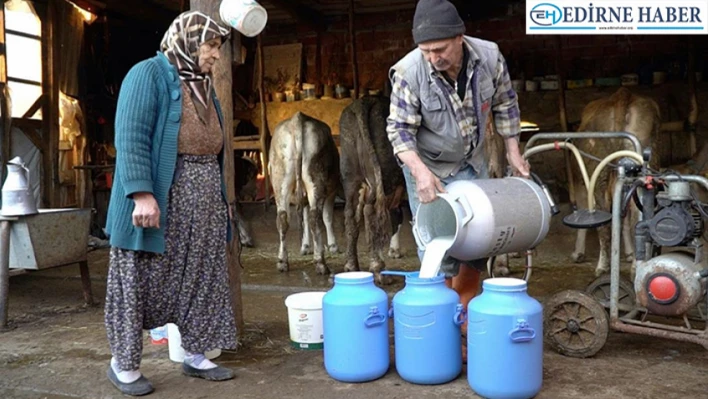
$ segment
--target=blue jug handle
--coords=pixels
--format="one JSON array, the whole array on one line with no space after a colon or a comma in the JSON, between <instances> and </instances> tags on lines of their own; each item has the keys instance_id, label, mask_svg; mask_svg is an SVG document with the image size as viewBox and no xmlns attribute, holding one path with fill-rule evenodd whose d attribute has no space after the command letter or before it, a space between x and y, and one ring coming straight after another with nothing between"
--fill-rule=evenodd
<instances>
[{"instance_id":1,"label":"blue jug handle","mask_svg":"<svg viewBox=\"0 0 708 399\"><path fill-rule=\"evenodd\" d=\"M368 327L372 327L377 326L383 324L386 320L385 314L379 313L377 306L371 306L369 314L364 321L367 328Z\"/></svg>"},{"instance_id":2,"label":"blue jug handle","mask_svg":"<svg viewBox=\"0 0 708 399\"><path fill-rule=\"evenodd\" d=\"M455 313L453 317L453 322L457 325L459 326L465 323L467 319L467 313L466 313L462 304L457 304Z\"/></svg>"},{"instance_id":3,"label":"blue jug handle","mask_svg":"<svg viewBox=\"0 0 708 399\"><path fill-rule=\"evenodd\" d=\"M515 328L509 332L509 336L513 343L519 343L528 342L532 340L536 337L536 333L534 329L530 327L527 321L523 319L519 319Z\"/></svg>"}]
</instances>

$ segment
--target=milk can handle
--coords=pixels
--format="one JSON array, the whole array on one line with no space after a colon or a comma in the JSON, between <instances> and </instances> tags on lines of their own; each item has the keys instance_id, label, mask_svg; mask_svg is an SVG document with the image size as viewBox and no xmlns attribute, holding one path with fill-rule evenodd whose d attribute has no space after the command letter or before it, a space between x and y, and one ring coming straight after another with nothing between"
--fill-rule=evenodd
<instances>
[{"instance_id":1,"label":"milk can handle","mask_svg":"<svg viewBox=\"0 0 708 399\"><path fill-rule=\"evenodd\" d=\"M366 327L372 327L383 324L386 320L385 314L379 313L377 306L371 306L370 309L369 315L366 317L365 322Z\"/></svg>"},{"instance_id":2,"label":"milk can handle","mask_svg":"<svg viewBox=\"0 0 708 399\"><path fill-rule=\"evenodd\" d=\"M466 313L462 304L457 304L455 313L453 317L453 322L457 325L459 326L465 323L467 319L467 313Z\"/></svg>"},{"instance_id":3,"label":"milk can handle","mask_svg":"<svg viewBox=\"0 0 708 399\"><path fill-rule=\"evenodd\" d=\"M471 207L471 206L467 200L463 195L461 195L456 198L456 200L462 207L465 213L465 215L462 219L462 226L464 226L468 224L473 218L474 217L474 213Z\"/></svg>"},{"instance_id":4,"label":"milk can handle","mask_svg":"<svg viewBox=\"0 0 708 399\"><path fill-rule=\"evenodd\" d=\"M527 321L523 319L519 319L515 328L509 332L509 336L513 343L519 343L528 342L532 340L536 337L536 333L534 329L530 327Z\"/></svg>"}]
</instances>

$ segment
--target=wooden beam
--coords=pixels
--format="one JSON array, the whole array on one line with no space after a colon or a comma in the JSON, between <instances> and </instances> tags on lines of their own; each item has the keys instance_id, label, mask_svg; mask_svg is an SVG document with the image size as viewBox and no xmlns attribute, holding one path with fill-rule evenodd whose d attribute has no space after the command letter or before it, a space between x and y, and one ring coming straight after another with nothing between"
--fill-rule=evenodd
<instances>
[{"instance_id":1,"label":"wooden beam","mask_svg":"<svg viewBox=\"0 0 708 399\"><path fill-rule=\"evenodd\" d=\"M25 113L22 117L23 118L31 118L42 106L45 101L45 94L41 94L33 104Z\"/></svg>"},{"instance_id":2,"label":"wooden beam","mask_svg":"<svg viewBox=\"0 0 708 399\"><path fill-rule=\"evenodd\" d=\"M696 133L696 124L698 117L698 105L696 91L696 79L695 72L696 74L695 49L695 39L691 38L690 39L688 54L688 67L687 65L689 100L690 107L687 121L688 129L690 134L689 143L691 154L695 154L697 150Z\"/></svg>"},{"instance_id":3,"label":"wooden beam","mask_svg":"<svg viewBox=\"0 0 708 399\"><path fill-rule=\"evenodd\" d=\"M32 143L35 147L39 149L40 153L44 154L46 150L46 146L42 137L38 132L38 130L41 130L43 126L43 122L40 120L21 118L12 118L12 124L20 129L23 133Z\"/></svg>"},{"instance_id":4,"label":"wooden beam","mask_svg":"<svg viewBox=\"0 0 708 399\"><path fill-rule=\"evenodd\" d=\"M234 157L232 148L233 132L232 61L233 63L231 42L226 42L221 48L221 56L214 67L213 75L215 91L220 102L223 115L224 150L224 176L227 194L227 201L232 214L235 215L236 196L235 189ZM243 305L241 291L241 264L240 260L241 248L238 230L232 222L232 240L227 246L227 265L229 272L233 311L239 335L243 332L244 325L243 314ZM200 11L217 21L221 21L219 14L220 2L211 0L190 0L190 9Z\"/></svg>"},{"instance_id":5,"label":"wooden beam","mask_svg":"<svg viewBox=\"0 0 708 399\"><path fill-rule=\"evenodd\" d=\"M315 31L322 31L326 26L326 20L324 15L313 9L304 5L296 0L269 0L270 4L286 13L294 19L300 24L307 25Z\"/></svg>"},{"instance_id":6,"label":"wooden beam","mask_svg":"<svg viewBox=\"0 0 708 399\"><path fill-rule=\"evenodd\" d=\"M56 39L56 13L55 0L48 0L46 7L45 17L42 21L42 32L43 76L42 89L45 99L42 116L43 122L43 145L46 146L42 156L43 178L42 202L44 207L60 207L59 200L58 153L59 141L59 68L57 63L61 43Z\"/></svg>"},{"instance_id":7,"label":"wooden beam","mask_svg":"<svg viewBox=\"0 0 708 399\"><path fill-rule=\"evenodd\" d=\"M359 96L359 87L358 70L356 48L356 39L354 19L355 16L354 11L354 0L349 0L349 31L351 51L351 59L353 79L354 99L357 99Z\"/></svg>"},{"instance_id":8,"label":"wooden beam","mask_svg":"<svg viewBox=\"0 0 708 399\"><path fill-rule=\"evenodd\" d=\"M259 80L258 84L260 101L261 114L260 129L260 140L262 159L262 166L264 178L264 191L265 209L268 209L270 201L270 178L268 169L269 157L269 147L270 135L267 122L267 114L265 94L264 72L265 68L263 53L262 34L259 34L257 38L257 56L259 72Z\"/></svg>"},{"instance_id":9,"label":"wooden beam","mask_svg":"<svg viewBox=\"0 0 708 399\"><path fill-rule=\"evenodd\" d=\"M559 119L561 132L568 132L569 128L568 126L565 87L565 74L562 59L563 49L560 35L555 35L556 56L555 60L556 66L556 74L558 75L559 95ZM566 171L566 175L569 197L569 201L573 210L577 209L576 190L573 173L572 162L569 151L563 151Z\"/></svg>"},{"instance_id":10,"label":"wooden beam","mask_svg":"<svg viewBox=\"0 0 708 399\"><path fill-rule=\"evenodd\" d=\"M4 12L4 7L0 7L0 107L2 126L0 145L0 184L4 183L6 170L5 164L10 160L11 148L12 120L11 113L9 94L7 86L7 68L6 49L5 28L4 23L5 19Z\"/></svg>"}]
</instances>

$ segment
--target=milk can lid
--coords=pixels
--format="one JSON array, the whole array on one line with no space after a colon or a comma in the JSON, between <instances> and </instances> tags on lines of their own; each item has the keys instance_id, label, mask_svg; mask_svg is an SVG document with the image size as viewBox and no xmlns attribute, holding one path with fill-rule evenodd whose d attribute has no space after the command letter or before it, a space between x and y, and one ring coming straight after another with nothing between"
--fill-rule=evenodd
<instances>
[{"instance_id":1,"label":"milk can lid","mask_svg":"<svg viewBox=\"0 0 708 399\"><path fill-rule=\"evenodd\" d=\"M504 278L491 278L483 280L483 289L488 289L496 291L512 292L513 291L525 291L527 288L527 283L524 279L502 277Z\"/></svg>"}]
</instances>

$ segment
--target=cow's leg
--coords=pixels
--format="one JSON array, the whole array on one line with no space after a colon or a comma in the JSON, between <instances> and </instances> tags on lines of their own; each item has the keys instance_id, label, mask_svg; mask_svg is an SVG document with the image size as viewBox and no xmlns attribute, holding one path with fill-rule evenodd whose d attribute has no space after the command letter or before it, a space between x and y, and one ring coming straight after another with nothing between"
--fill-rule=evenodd
<instances>
[{"instance_id":1,"label":"cow's leg","mask_svg":"<svg viewBox=\"0 0 708 399\"><path fill-rule=\"evenodd\" d=\"M576 263L582 263L585 259L586 241L587 233L587 229L577 229L576 236L575 249L571 256L572 260ZM576 197L577 203L581 208L587 206L587 191L583 186L583 189L576 190Z\"/></svg>"},{"instance_id":2,"label":"cow's leg","mask_svg":"<svg viewBox=\"0 0 708 399\"><path fill-rule=\"evenodd\" d=\"M399 206L390 211L390 215L392 232L388 254L389 258L397 259L402 257L400 250L400 233L403 220L403 212L402 207Z\"/></svg>"},{"instance_id":3,"label":"cow's leg","mask_svg":"<svg viewBox=\"0 0 708 399\"><path fill-rule=\"evenodd\" d=\"M304 173L302 177L306 192L309 206L308 219L314 245L314 260L317 273L323 275L331 273L325 263L323 237L324 230L323 213L325 198L325 184L324 179L319 179L315 181L310 173ZM310 171L309 165L303 170Z\"/></svg>"},{"instance_id":4,"label":"cow's leg","mask_svg":"<svg viewBox=\"0 0 708 399\"><path fill-rule=\"evenodd\" d=\"M346 256L347 260L344 269L347 271L360 271L358 256L358 240L360 232L361 209L359 205L360 201L359 194L360 182L345 181L345 205L344 213L345 219L345 229L347 241L347 252Z\"/></svg>"},{"instance_id":5,"label":"cow's leg","mask_svg":"<svg viewBox=\"0 0 708 399\"><path fill-rule=\"evenodd\" d=\"M317 198L309 208L309 222L311 227L314 244L314 260L317 273L323 275L331 273L325 263L325 255L323 241L323 233L324 228L323 215L324 200Z\"/></svg>"},{"instance_id":6,"label":"cow's leg","mask_svg":"<svg viewBox=\"0 0 708 399\"><path fill-rule=\"evenodd\" d=\"M277 228L278 228L280 244L278 256L277 269L282 272L288 271L289 267L288 260L288 256L285 239L286 239L286 234L289 227L288 218L288 204L284 208L282 204L277 204Z\"/></svg>"},{"instance_id":7,"label":"cow's leg","mask_svg":"<svg viewBox=\"0 0 708 399\"><path fill-rule=\"evenodd\" d=\"M634 262L634 246L633 233L634 227L638 221L638 210L631 202L629 205L629 211L626 217L622 222L623 224L622 228L623 248L625 256L625 260L628 262Z\"/></svg>"},{"instance_id":8,"label":"cow's leg","mask_svg":"<svg viewBox=\"0 0 708 399\"><path fill-rule=\"evenodd\" d=\"M604 225L597 228L598 236L599 240L600 252L597 264L595 271L595 275L598 277L604 273L609 271L610 262L610 258L609 256L611 248L610 249L611 241L611 227L608 225Z\"/></svg>"},{"instance_id":9,"label":"cow's leg","mask_svg":"<svg viewBox=\"0 0 708 399\"><path fill-rule=\"evenodd\" d=\"M372 223L377 223L375 212L375 208L373 203L366 203L364 206L364 214L365 224L367 227L367 236L369 248L370 262L369 271L373 273L377 279L381 278L380 272L385 269L385 263L383 259L383 249L380 244L381 240L376 237L376 232L380 231L374 227Z\"/></svg>"},{"instance_id":10,"label":"cow's leg","mask_svg":"<svg viewBox=\"0 0 708 399\"><path fill-rule=\"evenodd\" d=\"M328 250L330 254L335 254L339 252L338 246L336 242L336 238L334 232L334 227L333 223L334 215L334 205L336 194L332 194L326 199L324 204L323 215L324 225L326 229L327 238Z\"/></svg>"},{"instance_id":11,"label":"cow's leg","mask_svg":"<svg viewBox=\"0 0 708 399\"><path fill-rule=\"evenodd\" d=\"M298 212L298 216L300 219L302 231L301 246L300 251L301 255L307 255L312 254L311 244L311 228L309 216L309 212L310 208L309 205L305 205L302 210Z\"/></svg>"},{"instance_id":12,"label":"cow's leg","mask_svg":"<svg viewBox=\"0 0 708 399\"><path fill-rule=\"evenodd\" d=\"M495 257L495 261L492 267L492 271L495 276L508 276L510 273L509 266L509 262L510 254L502 254Z\"/></svg>"}]
</instances>

